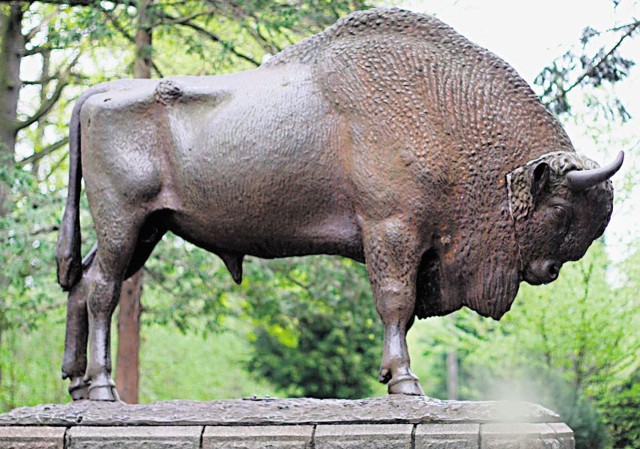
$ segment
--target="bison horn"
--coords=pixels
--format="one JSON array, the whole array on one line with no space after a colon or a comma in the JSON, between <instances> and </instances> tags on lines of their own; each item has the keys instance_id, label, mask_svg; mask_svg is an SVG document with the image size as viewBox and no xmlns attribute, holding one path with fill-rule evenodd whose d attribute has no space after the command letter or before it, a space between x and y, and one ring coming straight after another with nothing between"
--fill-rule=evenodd
<instances>
[{"instance_id":1,"label":"bison horn","mask_svg":"<svg viewBox=\"0 0 640 449\"><path fill-rule=\"evenodd\" d=\"M584 190L607 180L615 174L620 168L624 159L624 152L620 151L615 161L604 167L594 169L578 171L572 171L567 174L567 179L570 189L575 192Z\"/></svg>"}]
</instances>

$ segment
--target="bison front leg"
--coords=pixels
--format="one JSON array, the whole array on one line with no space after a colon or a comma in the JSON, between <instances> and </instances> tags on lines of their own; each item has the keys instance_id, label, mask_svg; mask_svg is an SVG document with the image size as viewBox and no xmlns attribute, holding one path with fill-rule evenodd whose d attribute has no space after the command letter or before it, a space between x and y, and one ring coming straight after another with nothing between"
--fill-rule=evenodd
<instances>
[{"instance_id":1,"label":"bison front leg","mask_svg":"<svg viewBox=\"0 0 640 449\"><path fill-rule=\"evenodd\" d=\"M406 340L406 333L412 322L416 297L416 280L421 252L419 236L412 227L399 218L394 218L376 224L365 229L365 255L368 274L372 287L377 310L384 324L384 347L379 381L388 384L388 393L395 394L425 395L417 379L410 369L410 360Z\"/></svg>"}]
</instances>

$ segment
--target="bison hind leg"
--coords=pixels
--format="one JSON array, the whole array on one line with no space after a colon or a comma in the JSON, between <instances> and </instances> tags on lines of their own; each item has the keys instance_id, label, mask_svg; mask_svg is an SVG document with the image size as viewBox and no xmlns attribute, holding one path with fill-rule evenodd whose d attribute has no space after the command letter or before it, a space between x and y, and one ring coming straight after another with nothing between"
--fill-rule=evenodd
<instances>
[{"instance_id":1,"label":"bison hind leg","mask_svg":"<svg viewBox=\"0 0 640 449\"><path fill-rule=\"evenodd\" d=\"M86 287L87 283L86 274L94 259L97 251L96 243L81 263L82 271L79 281L70 289L67 304L67 314L64 357L62 367L62 379L70 379L70 384L68 390L73 400L89 399L88 384L84 379L87 363L88 321L86 299Z\"/></svg>"},{"instance_id":2,"label":"bison hind leg","mask_svg":"<svg viewBox=\"0 0 640 449\"><path fill-rule=\"evenodd\" d=\"M89 400L114 401L120 400L111 376L111 319L119 300L123 280L129 271L137 271L142 265L161 236L163 232L150 232L158 226L151 216L142 214L134 209L123 208L121 203L115 205L104 202L93 213L98 239L98 247L92 262L84 274L86 302L88 317L88 330L89 352L84 380L88 385ZM118 213L118 220L104 213Z\"/></svg>"}]
</instances>

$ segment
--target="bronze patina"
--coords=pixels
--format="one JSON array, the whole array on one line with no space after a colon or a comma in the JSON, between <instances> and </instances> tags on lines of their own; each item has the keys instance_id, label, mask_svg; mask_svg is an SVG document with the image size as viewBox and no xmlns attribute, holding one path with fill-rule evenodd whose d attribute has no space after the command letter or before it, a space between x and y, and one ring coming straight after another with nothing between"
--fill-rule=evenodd
<instances>
[{"instance_id":1,"label":"bronze patina","mask_svg":"<svg viewBox=\"0 0 640 449\"><path fill-rule=\"evenodd\" d=\"M366 263L378 311L384 324L384 345L380 376L390 393L424 394L411 368L405 336L415 317L441 316L465 306L498 320L509 309L523 280L536 285L555 280L563 263L581 258L593 240L602 234L612 213L613 188L609 179L622 165L622 157L603 168L576 153L566 133L513 68L492 53L472 43L436 18L397 9L376 9L350 14L328 29L276 55L259 68L233 75L114 81L91 88L78 99L70 123L70 168L69 191L56 254L59 282L69 293L66 346L62 373L71 380L70 391L73 399L113 400L118 397L110 373L110 323L123 280L142 267L162 235L169 231L221 257L236 282L241 282L244 255L271 258L316 254L342 255ZM79 196L83 176L98 243L82 262L80 253Z\"/></svg>"}]
</instances>

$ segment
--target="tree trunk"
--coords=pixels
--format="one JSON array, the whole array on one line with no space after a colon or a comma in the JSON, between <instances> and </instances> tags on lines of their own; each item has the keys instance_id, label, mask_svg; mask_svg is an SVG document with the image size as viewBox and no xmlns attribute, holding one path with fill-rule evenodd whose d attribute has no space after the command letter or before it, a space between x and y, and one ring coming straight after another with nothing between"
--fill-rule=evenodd
<instances>
[{"instance_id":1,"label":"tree trunk","mask_svg":"<svg viewBox=\"0 0 640 449\"><path fill-rule=\"evenodd\" d=\"M142 310L141 302L142 286L142 269L141 269L123 284L120 300L120 310L118 316L118 345L116 363L116 378L120 399L128 403L138 403L139 397L139 361L140 339L140 317ZM152 25L149 9L153 0L139 0L138 5L138 27L135 38L136 58L134 64L134 78L151 78L152 68Z\"/></svg>"},{"instance_id":2,"label":"tree trunk","mask_svg":"<svg viewBox=\"0 0 640 449\"><path fill-rule=\"evenodd\" d=\"M0 320L0 393L2 392L3 378L3 360L2 354L3 332L3 324ZM4 404L3 401L0 401L0 407L4 408ZM0 394L0 398L4 397L2 396L4 395Z\"/></svg>"},{"instance_id":3,"label":"tree trunk","mask_svg":"<svg viewBox=\"0 0 640 449\"><path fill-rule=\"evenodd\" d=\"M118 340L116 370L116 377L120 398L123 402L134 404L139 402L139 359L140 337L140 318L142 310L140 299L142 291L142 271L141 269L123 284L120 300L118 319Z\"/></svg>"},{"instance_id":4,"label":"tree trunk","mask_svg":"<svg viewBox=\"0 0 640 449\"><path fill-rule=\"evenodd\" d=\"M24 50L24 38L21 32L21 24L23 13L21 3L12 3L7 7L0 9L0 167L6 167L14 164L14 158L17 130L16 121L18 98L21 86L20 73L21 58ZM4 183L0 183L0 217L7 213L9 188Z\"/></svg>"},{"instance_id":5,"label":"tree trunk","mask_svg":"<svg viewBox=\"0 0 640 449\"><path fill-rule=\"evenodd\" d=\"M47 81L51 74L50 75L51 51L43 51L42 56L42 70L40 78L41 83L40 100L40 104L46 104L49 91ZM38 142L45 142L45 127L39 121L36 131L36 138ZM40 164L40 159L35 159L32 163L31 171L34 176L37 177Z\"/></svg>"},{"instance_id":6,"label":"tree trunk","mask_svg":"<svg viewBox=\"0 0 640 449\"><path fill-rule=\"evenodd\" d=\"M23 13L20 3L13 3L4 9L0 9L0 168L11 166L14 162L16 138L16 123L18 96L20 91L21 83L19 75L21 58L24 47L24 39L21 33L21 24ZM0 180L0 218L7 214L9 205L8 198L10 191L10 187ZM3 318L0 310L0 352L3 344L2 334ZM3 368L0 362L0 388L3 383ZM2 280L0 275L0 284L4 284Z\"/></svg>"},{"instance_id":7,"label":"tree trunk","mask_svg":"<svg viewBox=\"0 0 640 449\"><path fill-rule=\"evenodd\" d=\"M447 383L448 399L453 400L458 400L458 360L457 353L455 349L451 349L447 354Z\"/></svg>"},{"instance_id":8,"label":"tree trunk","mask_svg":"<svg viewBox=\"0 0 640 449\"><path fill-rule=\"evenodd\" d=\"M138 24L135 39L136 58L134 64L134 78L151 78L152 72L152 33L153 27L151 14L150 10L153 0L138 0L138 14L137 18Z\"/></svg>"}]
</instances>

